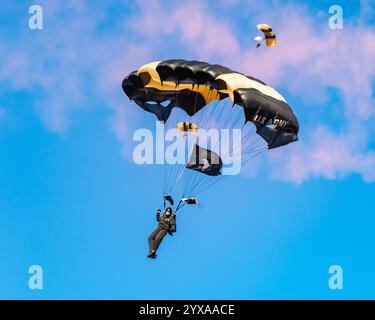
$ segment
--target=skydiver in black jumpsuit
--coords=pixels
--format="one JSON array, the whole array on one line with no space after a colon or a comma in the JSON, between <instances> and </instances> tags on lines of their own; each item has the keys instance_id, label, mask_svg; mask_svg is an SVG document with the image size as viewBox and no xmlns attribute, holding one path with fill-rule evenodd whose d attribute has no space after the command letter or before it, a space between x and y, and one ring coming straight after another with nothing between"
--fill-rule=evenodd
<instances>
[{"instance_id":1,"label":"skydiver in black jumpsuit","mask_svg":"<svg viewBox=\"0 0 375 320\"><path fill-rule=\"evenodd\" d=\"M156 252L160 244L167 233L171 235L176 231L176 215L171 211L173 210L169 207L165 209L165 213L161 216L160 215L161 210L158 208L156 215L156 219L158 223L158 227L152 232L148 238L149 252L148 257L154 259L156 258Z\"/></svg>"}]
</instances>

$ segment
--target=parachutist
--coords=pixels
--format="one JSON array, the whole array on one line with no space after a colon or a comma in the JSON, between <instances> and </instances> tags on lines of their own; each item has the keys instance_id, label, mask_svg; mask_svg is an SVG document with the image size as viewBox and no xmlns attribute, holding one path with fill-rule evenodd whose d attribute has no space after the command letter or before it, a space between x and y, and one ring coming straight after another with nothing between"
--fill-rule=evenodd
<instances>
[{"instance_id":1,"label":"parachutist","mask_svg":"<svg viewBox=\"0 0 375 320\"><path fill-rule=\"evenodd\" d=\"M176 231L176 216L173 212L171 207L167 207L165 211L162 216L160 216L161 210L157 208L156 214L156 218L158 225L156 229L152 232L148 238L149 250L148 257L154 259L156 258L156 253L163 239L167 233L171 235Z\"/></svg>"},{"instance_id":2,"label":"parachutist","mask_svg":"<svg viewBox=\"0 0 375 320\"><path fill-rule=\"evenodd\" d=\"M262 43L264 39L263 37L258 36L254 38L254 41L258 42L257 43L256 48L258 48L262 46Z\"/></svg>"}]
</instances>

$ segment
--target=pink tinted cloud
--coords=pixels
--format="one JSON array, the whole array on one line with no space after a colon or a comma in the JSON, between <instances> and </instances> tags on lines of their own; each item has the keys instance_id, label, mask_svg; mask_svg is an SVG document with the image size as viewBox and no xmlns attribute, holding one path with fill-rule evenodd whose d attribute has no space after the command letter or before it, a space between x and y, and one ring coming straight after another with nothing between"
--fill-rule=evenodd
<instances>
[{"instance_id":1,"label":"pink tinted cloud","mask_svg":"<svg viewBox=\"0 0 375 320\"><path fill-rule=\"evenodd\" d=\"M136 121L129 121L129 119L137 119L136 106L130 102L121 89L121 82L124 77L139 66L150 60L150 50L146 47L132 45L128 45L126 52L123 54L113 58L100 69L99 73L98 88L103 95L102 96L103 100L112 111L112 115L108 118L108 124L111 129L119 140L123 143L123 153L126 157L130 156L127 152L131 137L136 125Z\"/></svg>"},{"instance_id":2,"label":"pink tinted cloud","mask_svg":"<svg viewBox=\"0 0 375 320\"><path fill-rule=\"evenodd\" d=\"M240 52L240 46L235 37L227 21L220 19L214 15L212 10L207 3L200 1L177 2L176 4L168 6L161 1L157 0L151 2L143 0L138 2L141 11L140 15L135 17L129 24L132 29L146 37L145 40L161 46L172 40L177 48L181 46L186 47L189 51L193 51L199 57L203 59L208 58L214 53L217 60L224 59L236 52Z\"/></svg>"},{"instance_id":3,"label":"pink tinted cloud","mask_svg":"<svg viewBox=\"0 0 375 320\"><path fill-rule=\"evenodd\" d=\"M360 174L366 182L375 182L375 153L368 149L368 144L371 140L372 131L368 129L369 125L373 120L375 112L374 102L374 89L372 83L375 76L375 33L373 28L358 24L354 21L347 21L344 30L334 31L323 25L317 26L312 19L297 10L288 10L286 16L282 15L279 26L284 34L280 36L280 47L276 55L271 57L272 53L265 52L265 60L274 61L264 68L260 68L256 73L268 72L268 79L284 87L290 94L302 97L306 104L316 104L325 106L321 115L324 120L324 109L329 108L329 98L325 91L327 87L336 89L343 99L342 108L342 116L337 119L341 126L332 131L327 128L322 129L318 119L314 118L308 121L309 110L302 110L296 106L297 113L304 123L316 121L316 125L308 124L310 134L302 134L303 141L280 150L282 156L280 160L283 170L278 170L273 173L274 177L287 181L300 183L313 177L323 177L329 179L334 179L354 173ZM338 128L341 133L336 134Z\"/></svg>"},{"instance_id":4,"label":"pink tinted cloud","mask_svg":"<svg viewBox=\"0 0 375 320\"><path fill-rule=\"evenodd\" d=\"M308 143L303 143L293 146L288 157L277 153L272 156L274 161L280 165L277 166L283 170L274 170L273 175L276 178L297 183L301 183L312 178L324 177L331 180L345 177L352 173L357 173L367 182L371 182L375 181L375 152L367 152L356 146L357 137L351 132L339 134L333 134L328 128L322 127L318 127L313 133ZM362 145L359 140L357 145Z\"/></svg>"},{"instance_id":5,"label":"pink tinted cloud","mask_svg":"<svg viewBox=\"0 0 375 320\"><path fill-rule=\"evenodd\" d=\"M281 85L294 95L303 97L306 101L324 103L326 96L326 87L336 88L344 99L345 112L350 116L356 116L365 120L374 115L373 101L373 90L371 81L375 74L375 65L372 58L375 54L375 31L367 26L359 26L347 21L344 30L332 30L328 28L328 15L320 21L310 17L309 13L297 7L286 6L279 9L277 25L279 44L276 50L248 50L242 55L243 67L246 71L262 78L276 86Z\"/></svg>"},{"instance_id":6,"label":"pink tinted cloud","mask_svg":"<svg viewBox=\"0 0 375 320\"><path fill-rule=\"evenodd\" d=\"M43 124L48 130L56 132L63 132L67 130L70 124L70 114L78 109L88 109L100 99L108 103L117 103L116 107L108 106L113 110L123 107L125 100L120 101L108 98L117 94L121 89L121 78L137 65L144 63L143 47L135 52L126 37L126 33L116 31L103 33L98 33L97 28L103 20L106 5L100 5L102 10L90 10L89 2L69 0L63 3L56 1L50 1L42 4L45 16L44 29L39 31L32 31L27 28L19 30L19 34L6 35L12 41L7 41L4 36L0 41L0 79L7 83L7 90L24 90L32 93L35 98L35 108Z\"/></svg>"},{"instance_id":7,"label":"pink tinted cloud","mask_svg":"<svg viewBox=\"0 0 375 320\"><path fill-rule=\"evenodd\" d=\"M170 17L170 22L176 31L181 34L181 40L191 47L199 48L198 54L203 57L210 55L215 52L216 59L225 58L232 55L236 52L240 51L240 47L233 34L229 26L222 20L217 19L214 15L207 13L208 9L203 6L200 2L190 2L185 5L180 7L173 11ZM189 13L189 18L185 18L188 11Z\"/></svg>"}]
</instances>

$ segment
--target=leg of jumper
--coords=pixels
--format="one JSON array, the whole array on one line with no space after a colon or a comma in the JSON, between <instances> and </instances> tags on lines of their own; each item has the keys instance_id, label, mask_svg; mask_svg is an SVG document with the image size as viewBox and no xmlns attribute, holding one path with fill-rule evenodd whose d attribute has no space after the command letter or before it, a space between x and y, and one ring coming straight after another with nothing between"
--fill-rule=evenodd
<instances>
[{"instance_id":1,"label":"leg of jumper","mask_svg":"<svg viewBox=\"0 0 375 320\"><path fill-rule=\"evenodd\" d=\"M153 244L153 248L152 249L156 252L165 235L167 234L167 231L163 229L161 229L157 235Z\"/></svg>"},{"instance_id":2,"label":"leg of jumper","mask_svg":"<svg viewBox=\"0 0 375 320\"><path fill-rule=\"evenodd\" d=\"M151 252L152 248L153 250L155 240L157 235L161 229L160 228L156 228L150 235L148 238L149 251Z\"/></svg>"}]
</instances>

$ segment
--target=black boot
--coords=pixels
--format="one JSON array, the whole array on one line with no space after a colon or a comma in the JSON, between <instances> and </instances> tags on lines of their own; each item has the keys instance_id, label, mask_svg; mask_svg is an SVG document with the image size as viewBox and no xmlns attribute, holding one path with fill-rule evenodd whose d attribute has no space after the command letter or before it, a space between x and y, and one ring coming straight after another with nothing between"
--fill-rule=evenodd
<instances>
[{"instance_id":1,"label":"black boot","mask_svg":"<svg viewBox=\"0 0 375 320\"><path fill-rule=\"evenodd\" d=\"M155 250L151 250L147 256L148 258L155 259L157 257L156 254Z\"/></svg>"}]
</instances>

